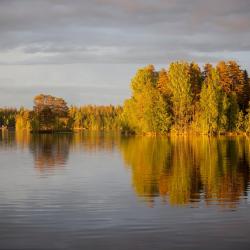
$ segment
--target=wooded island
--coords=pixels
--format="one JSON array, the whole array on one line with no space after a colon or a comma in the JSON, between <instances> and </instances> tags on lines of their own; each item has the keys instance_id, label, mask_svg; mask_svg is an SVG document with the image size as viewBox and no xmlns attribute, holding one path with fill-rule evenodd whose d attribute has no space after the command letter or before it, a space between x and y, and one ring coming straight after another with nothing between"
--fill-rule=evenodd
<instances>
[{"instance_id":1,"label":"wooded island","mask_svg":"<svg viewBox=\"0 0 250 250\"><path fill-rule=\"evenodd\" d=\"M179 134L188 133L208 134L210 135L230 133L250 133L250 82L247 71L242 69L235 61L221 61L215 66L208 64L204 65L203 70L194 62L177 61L170 64L169 68L156 71L152 64L138 70L136 74L131 81L132 96L124 102L124 106L100 106L88 105L80 107L73 106L68 107L66 102L61 98L41 94L35 97L33 110L6 108L0 108L0 126L4 128L14 128L18 130L28 130L32 132L63 132L82 129L89 130L118 130L127 134L162 134L175 133Z\"/></svg>"}]
</instances>

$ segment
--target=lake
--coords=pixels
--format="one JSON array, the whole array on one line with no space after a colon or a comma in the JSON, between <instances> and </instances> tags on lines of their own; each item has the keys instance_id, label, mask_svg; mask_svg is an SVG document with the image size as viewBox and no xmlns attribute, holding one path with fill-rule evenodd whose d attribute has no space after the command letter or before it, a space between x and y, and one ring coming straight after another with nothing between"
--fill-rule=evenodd
<instances>
[{"instance_id":1,"label":"lake","mask_svg":"<svg viewBox=\"0 0 250 250\"><path fill-rule=\"evenodd\" d=\"M37 135L0 131L0 249L123 249L144 249L250 249L250 201L249 197L250 185L250 139L245 137L226 138L190 137L163 137L159 138L145 137L122 137L114 133L84 133L49 135Z\"/></svg>"}]
</instances>

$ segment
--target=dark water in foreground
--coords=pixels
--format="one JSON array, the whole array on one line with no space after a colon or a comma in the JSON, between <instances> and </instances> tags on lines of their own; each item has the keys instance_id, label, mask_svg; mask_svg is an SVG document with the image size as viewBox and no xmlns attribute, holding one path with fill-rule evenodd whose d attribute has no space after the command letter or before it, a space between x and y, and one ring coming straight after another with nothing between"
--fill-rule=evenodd
<instances>
[{"instance_id":1,"label":"dark water in foreground","mask_svg":"<svg viewBox=\"0 0 250 250\"><path fill-rule=\"evenodd\" d=\"M25 134L4 133L0 131L0 249L134 249L138 250L159 249L250 249L250 201L249 197L250 171L250 140L244 137L211 139L206 137L192 138L122 138L113 134L99 135L89 134L47 135L33 136Z\"/></svg>"}]
</instances>

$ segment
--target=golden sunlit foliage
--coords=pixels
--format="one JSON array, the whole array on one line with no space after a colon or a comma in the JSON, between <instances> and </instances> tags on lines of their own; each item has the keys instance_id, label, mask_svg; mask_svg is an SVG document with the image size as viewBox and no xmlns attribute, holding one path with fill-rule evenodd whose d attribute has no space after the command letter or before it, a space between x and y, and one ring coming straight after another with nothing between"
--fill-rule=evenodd
<instances>
[{"instance_id":1,"label":"golden sunlit foliage","mask_svg":"<svg viewBox=\"0 0 250 250\"><path fill-rule=\"evenodd\" d=\"M168 105L160 91L157 87L164 89L164 82L160 83L158 80L158 73L153 69L155 68L151 65L139 70L131 82L132 97L124 102L124 110L122 116L122 127L125 132L147 133L168 132L171 124L171 116L169 112ZM162 83L161 87L158 86Z\"/></svg>"},{"instance_id":2,"label":"golden sunlit foliage","mask_svg":"<svg viewBox=\"0 0 250 250\"><path fill-rule=\"evenodd\" d=\"M125 164L131 171L131 182L134 190L138 196L146 200L151 207L159 196L162 201L171 205L184 205L191 204L195 206L197 201L207 205L214 204L231 208L237 206L247 191L250 178L250 141L248 137L242 136L235 137L181 136L162 136L158 137L136 136L122 136L118 133L110 132L82 131L78 133L58 134L54 135L42 134L31 134L26 131L18 131L14 134L6 135L7 131L1 131L4 133L0 133L1 147L16 147L15 140L19 148L29 148L33 156L36 169L42 172L51 171L63 167L67 162L70 151L95 153L99 151L120 153Z\"/></svg>"},{"instance_id":3,"label":"golden sunlit foliage","mask_svg":"<svg viewBox=\"0 0 250 250\"><path fill-rule=\"evenodd\" d=\"M126 165L130 167L132 171L132 184L137 194L143 197L149 202L153 202L155 196L160 195L164 201L168 201L171 205L182 205L199 200L202 193L207 204L218 202L225 205L235 206L235 204L245 192L249 178L249 141L244 137L239 137L238 139L216 138L206 136L193 138L173 136L174 137L130 137L121 141L120 148L122 154Z\"/></svg>"},{"instance_id":4,"label":"golden sunlit foliage","mask_svg":"<svg viewBox=\"0 0 250 250\"><path fill-rule=\"evenodd\" d=\"M32 152L34 159L36 168L41 172L49 170L49 169L52 170L53 168L62 166L65 164L69 154L69 147L71 143L72 139L72 135L70 134L59 134L51 136L52 135L44 134L36 134L30 138L29 145L30 148Z\"/></svg>"},{"instance_id":5,"label":"golden sunlit foliage","mask_svg":"<svg viewBox=\"0 0 250 250\"><path fill-rule=\"evenodd\" d=\"M28 110L23 109L25 108L21 108L17 114L15 120L16 118L15 123L16 123L15 126L16 130L26 130L30 131L31 129L31 112Z\"/></svg>"},{"instance_id":6,"label":"golden sunlit foliage","mask_svg":"<svg viewBox=\"0 0 250 250\"><path fill-rule=\"evenodd\" d=\"M34 98L34 107L32 111L21 108L17 113L17 110L14 117L16 130L30 130L33 132L59 132L75 130L89 130L93 131L108 130L120 130L120 118L122 111L122 107L109 105L110 106L100 106L88 105L77 108L79 107L72 106L69 109L65 101L61 98L54 97L49 95L39 95Z\"/></svg>"},{"instance_id":7,"label":"golden sunlit foliage","mask_svg":"<svg viewBox=\"0 0 250 250\"><path fill-rule=\"evenodd\" d=\"M217 65L205 64L202 70L196 62L177 61L171 63L168 68L158 71L151 65L138 69L130 84L132 94L131 98L125 100L123 106L102 106L88 105L80 107L68 107L66 102L61 98L40 94L34 98L34 106L32 111L22 108L18 111L14 109L0 109L0 126L29 130L36 132L44 132L82 130L102 131L113 130L120 130L126 134L164 134L168 133L181 134L194 133L211 135L229 133L250 133L250 82L247 71L243 69L234 61L220 61Z\"/></svg>"},{"instance_id":8,"label":"golden sunlit foliage","mask_svg":"<svg viewBox=\"0 0 250 250\"><path fill-rule=\"evenodd\" d=\"M161 69L158 73L152 65L139 69L131 82L132 97L124 102L124 111L122 115L122 130L128 133L163 133L170 132L180 134L193 132L201 134L219 134L229 132L241 133L250 131L249 112L248 105L250 98L250 83L246 69L242 70L238 64L234 61L220 62L214 67L210 64L205 64L203 72L195 62L190 63L183 61L178 61L170 64L169 69Z\"/></svg>"},{"instance_id":9,"label":"golden sunlit foliage","mask_svg":"<svg viewBox=\"0 0 250 250\"><path fill-rule=\"evenodd\" d=\"M103 106L85 105L87 106L78 107L80 108L74 106L70 108L69 112L69 116L71 119L73 123L72 125L74 129L80 129L96 131L99 130L115 130L120 128L120 116L122 112L122 107L109 105L110 106Z\"/></svg>"},{"instance_id":10,"label":"golden sunlit foliage","mask_svg":"<svg viewBox=\"0 0 250 250\"><path fill-rule=\"evenodd\" d=\"M38 132L57 131L66 131L71 130L71 126L69 117L68 116L68 107L66 102L61 98L54 97L50 95L44 95L43 94L36 96L34 99L34 104L31 121L31 128L33 132Z\"/></svg>"}]
</instances>

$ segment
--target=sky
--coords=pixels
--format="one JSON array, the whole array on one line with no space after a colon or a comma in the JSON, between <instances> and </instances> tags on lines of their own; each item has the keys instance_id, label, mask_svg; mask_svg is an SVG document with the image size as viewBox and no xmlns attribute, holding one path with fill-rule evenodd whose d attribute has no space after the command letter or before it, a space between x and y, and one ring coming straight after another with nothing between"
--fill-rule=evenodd
<instances>
[{"instance_id":1,"label":"sky","mask_svg":"<svg viewBox=\"0 0 250 250\"><path fill-rule=\"evenodd\" d=\"M129 83L137 69L148 64L154 64L157 70L166 66L171 62L177 60L196 61L201 65L207 62L215 63L221 60L235 59L245 69L250 70L250 0L244 0L90 0L0 0L0 106L21 106L32 107L32 101L35 94L43 93L63 97L70 104L80 105L87 104L122 104L124 99L130 96Z\"/></svg>"}]
</instances>

